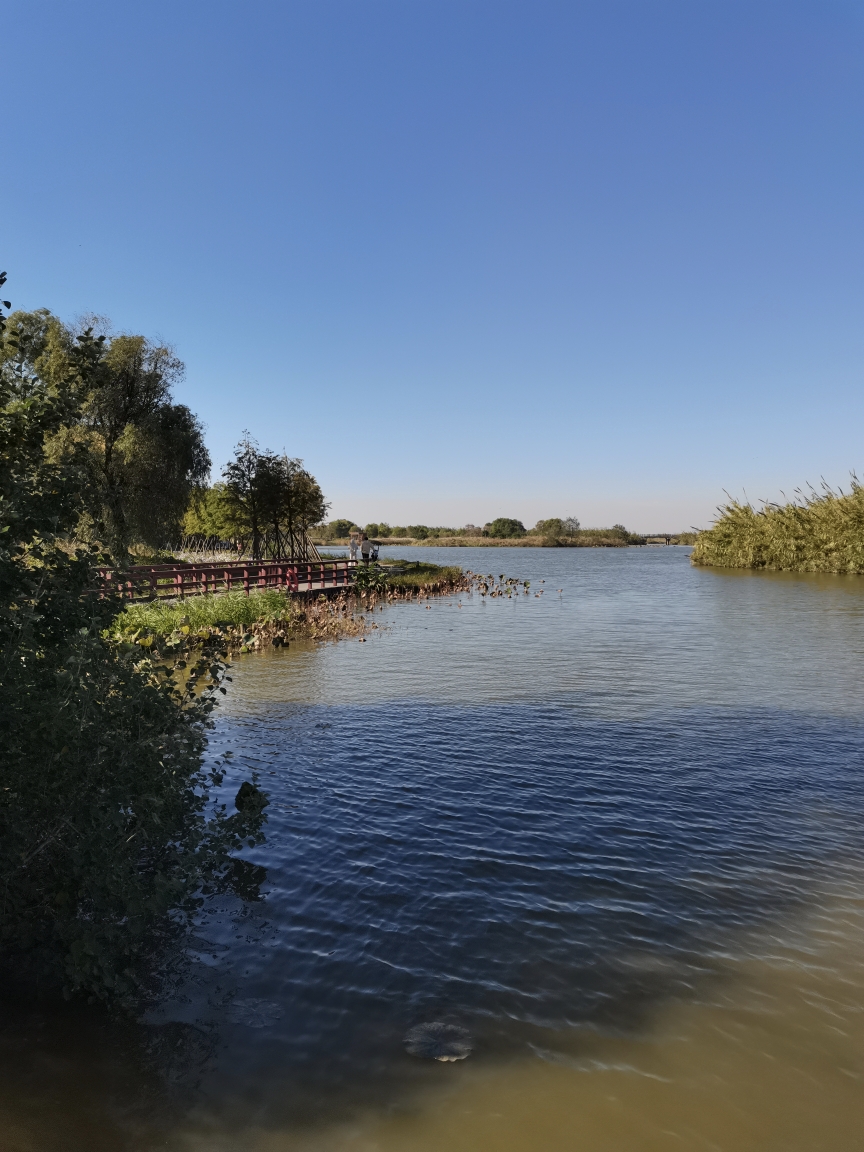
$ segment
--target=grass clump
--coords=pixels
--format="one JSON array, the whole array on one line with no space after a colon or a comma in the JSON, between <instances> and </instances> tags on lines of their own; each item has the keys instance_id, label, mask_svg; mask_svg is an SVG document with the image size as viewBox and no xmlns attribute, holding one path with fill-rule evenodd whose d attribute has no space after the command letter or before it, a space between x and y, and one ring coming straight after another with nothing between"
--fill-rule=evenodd
<instances>
[{"instance_id":1,"label":"grass clump","mask_svg":"<svg viewBox=\"0 0 864 1152\"><path fill-rule=\"evenodd\" d=\"M463 569L457 566L447 566L428 563L405 561L394 561L395 564L408 566L408 571L393 575L387 575L386 580L387 587L397 589L425 588L430 586L455 585L461 582L464 577Z\"/></svg>"},{"instance_id":2,"label":"grass clump","mask_svg":"<svg viewBox=\"0 0 864 1152\"><path fill-rule=\"evenodd\" d=\"M137 632L158 636L169 635L187 625L191 632L217 627L248 627L256 623L268 623L289 619L292 613L291 596L276 588L245 593L238 591L217 595L201 595L178 601L156 601L151 603L130 605L116 617L111 632L117 638L123 638Z\"/></svg>"},{"instance_id":3,"label":"grass clump","mask_svg":"<svg viewBox=\"0 0 864 1152\"><path fill-rule=\"evenodd\" d=\"M720 516L711 528L699 534L691 557L693 564L783 571L864 574L864 489L853 475L850 493L836 492L825 486L821 492L813 490L786 504L767 503L761 509L733 500L719 510Z\"/></svg>"}]
</instances>

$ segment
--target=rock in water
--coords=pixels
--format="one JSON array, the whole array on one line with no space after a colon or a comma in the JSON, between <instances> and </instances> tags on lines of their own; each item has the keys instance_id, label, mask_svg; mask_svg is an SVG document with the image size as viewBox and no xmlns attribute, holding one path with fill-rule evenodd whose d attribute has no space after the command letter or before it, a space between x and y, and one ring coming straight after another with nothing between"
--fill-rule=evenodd
<instances>
[{"instance_id":1,"label":"rock in water","mask_svg":"<svg viewBox=\"0 0 864 1152\"><path fill-rule=\"evenodd\" d=\"M443 1062L451 1062L464 1059L472 1052L472 1042L469 1032L460 1026L437 1022L419 1024L408 1031L404 1039L405 1047L409 1054L422 1058L433 1059Z\"/></svg>"}]
</instances>

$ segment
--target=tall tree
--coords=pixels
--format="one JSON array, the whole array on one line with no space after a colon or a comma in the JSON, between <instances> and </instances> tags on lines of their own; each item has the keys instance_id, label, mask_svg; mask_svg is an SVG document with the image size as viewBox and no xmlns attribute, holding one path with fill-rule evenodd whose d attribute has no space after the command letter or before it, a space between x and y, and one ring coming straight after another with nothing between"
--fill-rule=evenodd
<instances>
[{"instance_id":1,"label":"tall tree","mask_svg":"<svg viewBox=\"0 0 864 1152\"><path fill-rule=\"evenodd\" d=\"M261 450L248 433L236 448L234 458L222 471L225 488L224 501L233 513L235 524L250 538L253 558L261 558L266 551L275 556L300 555L303 551L303 542L309 527L322 521L329 506L316 480L303 466L302 460Z\"/></svg>"},{"instance_id":2,"label":"tall tree","mask_svg":"<svg viewBox=\"0 0 864 1152\"><path fill-rule=\"evenodd\" d=\"M262 461L267 454L261 453L257 443L246 431L243 438L236 446L233 459L223 467L224 496L223 501L227 516L235 534L250 538L253 558L260 558L267 521L267 467Z\"/></svg>"},{"instance_id":3,"label":"tall tree","mask_svg":"<svg viewBox=\"0 0 864 1152\"><path fill-rule=\"evenodd\" d=\"M171 386L182 377L183 365L170 348L134 334L95 338L91 330L89 336L95 355L86 377L77 376L76 416L51 434L50 453L61 460L79 445L86 446L91 475L84 517L78 521L78 533L103 541L118 562L126 562L130 545L137 542L158 546L178 533L194 485L204 482L210 467L200 423L187 407L172 403ZM33 378L55 391L67 385L77 346L75 333L45 309L29 313L16 311L7 320L8 335L3 352L4 367L20 379Z\"/></svg>"},{"instance_id":4,"label":"tall tree","mask_svg":"<svg viewBox=\"0 0 864 1152\"><path fill-rule=\"evenodd\" d=\"M194 486L206 478L210 465L200 424L187 407L171 403L171 385L182 377L184 366L169 347L152 343L141 336L123 336L108 341L98 372L83 408L84 425L91 431L91 452L100 495L98 514L100 526L116 559L125 559L130 544L136 540L153 545L164 544L166 536L177 534Z\"/></svg>"}]
</instances>

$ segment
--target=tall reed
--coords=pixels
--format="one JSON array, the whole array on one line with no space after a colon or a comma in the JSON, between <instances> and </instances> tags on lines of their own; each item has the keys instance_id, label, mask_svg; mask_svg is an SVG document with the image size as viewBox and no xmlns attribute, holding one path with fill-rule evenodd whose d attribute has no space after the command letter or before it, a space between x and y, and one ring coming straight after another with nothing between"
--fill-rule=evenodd
<instances>
[{"instance_id":1,"label":"tall reed","mask_svg":"<svg viewBox=\"0 0 864 1152\"><path fill-rule=\"evenodd\" d=\"M849 493L832 491L826 484L821 491L798 492L798 499L785 504L766 503L761 509L733 500L718 510L720 515L711 528L699 534L691 557L693 564L786 571L837 573L864 573L864 489L854 475Z\"/></svg>"}]
</instances>

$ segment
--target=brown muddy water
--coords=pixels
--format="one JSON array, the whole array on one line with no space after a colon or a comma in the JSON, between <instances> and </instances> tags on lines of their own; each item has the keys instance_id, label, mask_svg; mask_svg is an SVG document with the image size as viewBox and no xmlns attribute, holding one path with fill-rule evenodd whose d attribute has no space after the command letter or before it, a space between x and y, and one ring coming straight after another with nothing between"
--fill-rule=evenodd
<instances>
[{"instance_id":1,"label":"brown muddy water","mask_svg":"<svg viewBox=\"0 0 864 1152\"><path fill-rule=\"evenodd\" d=\"M483 601L476 595L387 607L369 639L238 658L233 690L212 736L212 755L233 751L236 781L256 770L271 796L268 843L248 856L267 870L263 901L208 905L183 975L140 1020L120 1026L86 1007L5 1002L0 1037L0 1148L25 1152L170 1148L176 1152L498 1152L594 1150L852 1150L864 1146L864 740L860 689L864 663L864 580L692 570L686 549L464 551L463 564L532 580L530 595ZM402 1046L407 1030L435 1020L469 1030L473 1053L459 1064L418 1060Z\"/></svg>"}]
</instances>

